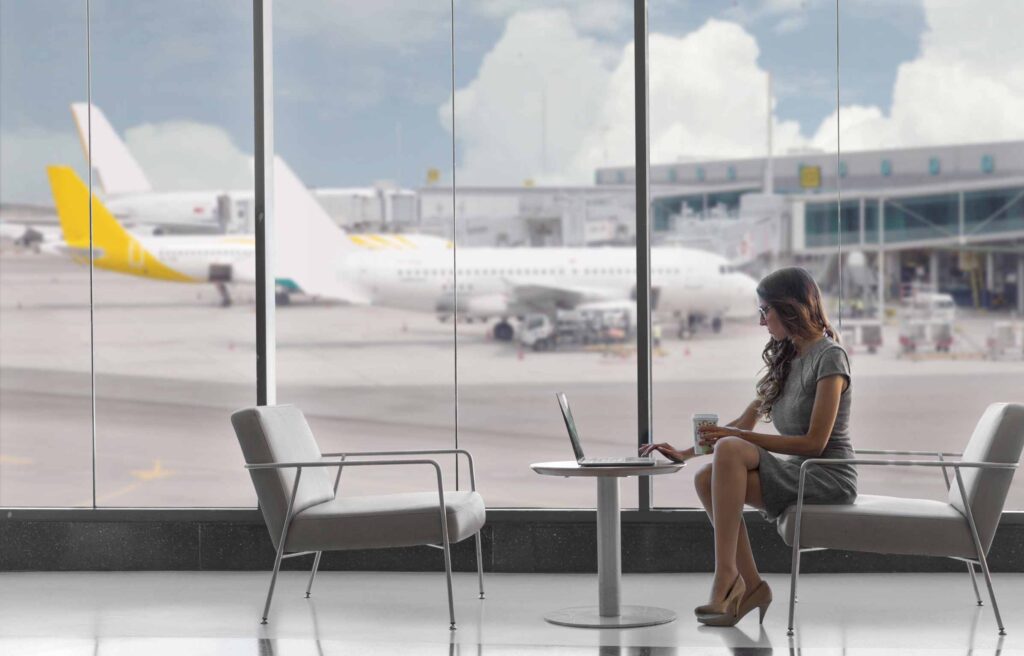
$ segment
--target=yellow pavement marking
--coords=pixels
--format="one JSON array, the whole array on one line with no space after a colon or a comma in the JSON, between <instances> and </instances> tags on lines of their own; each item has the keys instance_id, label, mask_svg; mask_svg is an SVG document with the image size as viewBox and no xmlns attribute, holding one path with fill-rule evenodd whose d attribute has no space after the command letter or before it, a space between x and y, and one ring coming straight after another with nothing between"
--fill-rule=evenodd
<instances>
[{"instance_id":1,"label":"yellow pavement marking","mask_svg":"<svg viewBox=\"0 0 1024 656\"><path fill-rule=\"evenodd\" d=\"M142 487L144 483L151 481L169 477L175 473L173 470L164 469L160 460L154 460L152 468L147 470L131 470L129 473L136 481L114 490L101 496L97 496L96 501L97 505L101 505L108 500L122 496ZM85 503L80 505L90 506L93 500L89 499Z\"/></svg>"},{"instance_id":2,"label":"yellow pavement marking","mask_svg":"<svg viewBox=\"0 0 1024 656\"><path fill-rule=\"evenodd\" d=\"M28 465L34 462L33 458L29 458L0 454L0 464Z\"/></svg>"},{"instance_id":3,"label":"yellow pavement marking","mask_svg":"<svg viewBox=\"0 0 1024 656\"><path fill-rule=\"evenodd\" d=\"M173 472L168 470L164 470L160 460L154 460L152 469L146 470L133 470L130 472L133 477L142 481L156 480L170 476Z\"/></svg>"}]
</instances>

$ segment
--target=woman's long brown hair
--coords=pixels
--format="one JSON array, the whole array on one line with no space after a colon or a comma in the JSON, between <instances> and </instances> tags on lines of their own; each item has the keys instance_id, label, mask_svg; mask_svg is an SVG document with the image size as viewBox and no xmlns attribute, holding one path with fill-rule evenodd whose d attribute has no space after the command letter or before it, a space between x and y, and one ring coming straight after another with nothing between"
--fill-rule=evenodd
<instances>
[{"instance_id":1,"label":"woman's long brown hair","mask_svg":"<svg viewBox=\"0 0 1024 656\"><path fill-rule=\"evenodd\" d=\"M804 268L790 267L777 270L761 280L756 293L774 312L789 334L805 340L813 340L826 335L838 342L840 337L829 322L822 302L820 290L814 279ZM757 397L760 401L759 414L765 422L771 421L773 405L782 391L789 373L792 361L797 356L797 349L789 337L779 340L770 337L761 355L767 370L756 386Z\"/></svg>"}]
</instances>

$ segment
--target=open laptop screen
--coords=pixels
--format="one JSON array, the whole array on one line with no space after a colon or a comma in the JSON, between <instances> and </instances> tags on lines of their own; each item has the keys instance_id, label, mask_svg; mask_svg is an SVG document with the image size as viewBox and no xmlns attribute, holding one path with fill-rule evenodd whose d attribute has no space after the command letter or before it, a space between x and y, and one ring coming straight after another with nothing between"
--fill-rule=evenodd
<instances>
[{"instance_id":1,"label":"open laptop screen","mask_svg":"<svg viewBox=\"0 0 1024 656\"><path fill-rule=\"evenodd\" d=\"M569 435L570 439L577 461L581 460L585 457L583 452L570 408L565 393L557 393L556 395Z\"/></svg>"}]
</instances>

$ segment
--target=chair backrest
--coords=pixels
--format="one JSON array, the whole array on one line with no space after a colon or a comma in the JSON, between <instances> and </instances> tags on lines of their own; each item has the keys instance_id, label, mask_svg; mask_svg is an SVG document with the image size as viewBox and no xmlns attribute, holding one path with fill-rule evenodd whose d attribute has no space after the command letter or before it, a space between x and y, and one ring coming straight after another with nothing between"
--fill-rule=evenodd
<instances>
[{"instance_id":1,"label":"chair backrest","mask_svg":"<svg viewBox=\"0 0 1024 656\"><path fill-rule=\"evenodd\" d=\"M301 411L292 405L247 407L232 414L231 421L247 464L259 464L283 462L316 461L321 459L321 452ZM268 530L275 549L278 545L296 473L294 467L274 470L249 470ZM292 512L296 513L334 497L331 475L334 469L319 467L303 469Z\"/></svg>"},{"instance_id":2,"label":"chair backrest","mask_svg":"<svg viewBox=\"0 0 1024 656\"><path fill-rule=\"evenodd\" d=\"M980 419L962 456L962 460L1006 463L1018 463L1024 448L1024 405L1016 403L995 403L990 404ZM967 496L976 524L983 549L987 553L993 539L1015 470L962 468L961 472ZM955 480L952 476L948 501L961 512L965 512L965 506Z\"/></svg>"}]
</instances>

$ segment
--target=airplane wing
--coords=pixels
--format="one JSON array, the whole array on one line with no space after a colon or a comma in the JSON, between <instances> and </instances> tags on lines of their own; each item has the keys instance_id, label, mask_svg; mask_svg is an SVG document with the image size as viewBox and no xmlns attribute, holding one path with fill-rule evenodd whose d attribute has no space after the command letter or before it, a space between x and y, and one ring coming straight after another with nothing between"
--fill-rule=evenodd
<instances>
[{"instance_id":1,"label":"airplane wing","mask_svg":"<svg viewBox=\"0 0 1024 656\"><path fill-rule=\"evenodd\" d=\"M517 283L512 280L505 280L508 288L509 305L517 312L551 312L557 309L572 309L583 303L596 301L619 300L628 300L628 296L622 296L615 294L612 290L582 287L574 287L538 284L534 282L524 283Z\"/></svg>"}]
</instances>

